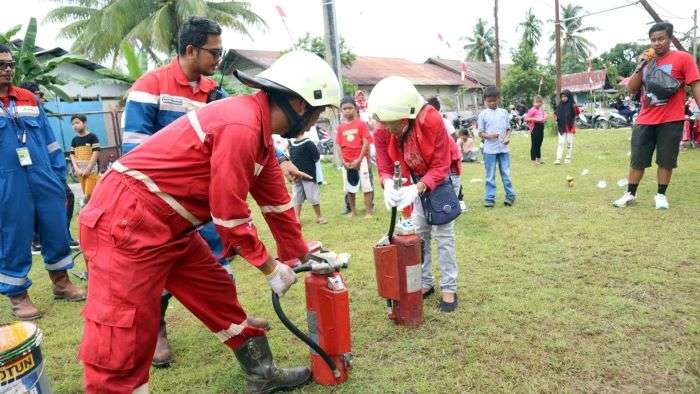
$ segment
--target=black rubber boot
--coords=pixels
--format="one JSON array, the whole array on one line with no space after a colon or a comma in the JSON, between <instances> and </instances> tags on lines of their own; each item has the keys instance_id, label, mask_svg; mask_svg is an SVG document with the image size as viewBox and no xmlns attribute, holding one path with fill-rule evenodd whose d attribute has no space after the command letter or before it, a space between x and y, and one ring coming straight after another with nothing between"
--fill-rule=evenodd
<instances>
[{"instance_id":1,"label":"black rubber boot","mask_svg":"<svg viewBox=\"0 0 700 394\"><path fill-rule=\"evenodd\" d=\"M303 367L284 369L277 367L273 361L271 352L265 335L247 339L240 348L234 350L235 355L246 375L246 393L253 394L274 393L274 392L291 390L304 385L310 381L311 373L307 367Z\"/></svg>"}]
</instances>

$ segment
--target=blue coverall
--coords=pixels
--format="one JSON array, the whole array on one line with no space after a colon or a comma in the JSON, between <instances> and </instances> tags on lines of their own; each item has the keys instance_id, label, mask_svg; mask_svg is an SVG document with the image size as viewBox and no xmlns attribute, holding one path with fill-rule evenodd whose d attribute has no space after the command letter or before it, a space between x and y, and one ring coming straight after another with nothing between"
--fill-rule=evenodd
<instances>
[{"instance_id":1,"label":"blue coverall","mask_svg":"<svg viewBox=\"0 0 700 394\"><path fill-rule=\"evenodd\" d=\"M66 219L66 197L64 184L66 165L64 154L50 127L45 113L31 93L23 89L12 87L9 92L9 106L0 103L0 269L0 293L7 296L15 296L27 290L32 284L28 277L32 262L31 244L36 223L42 245L42 253L46 269L50 271L62 271L73 267L72 257L70 252ZM31 161L29 165L21 166L18 149L28 149Z\"/></svg>"}]
</instances>

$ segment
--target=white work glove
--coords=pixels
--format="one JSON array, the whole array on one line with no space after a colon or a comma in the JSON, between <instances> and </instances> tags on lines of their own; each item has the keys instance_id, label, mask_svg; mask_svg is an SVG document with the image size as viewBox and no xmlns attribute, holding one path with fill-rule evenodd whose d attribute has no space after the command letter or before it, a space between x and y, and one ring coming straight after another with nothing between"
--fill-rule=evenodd
<instances>
[{"instance_id":1,"label":"white work glove","mask_svg":"<svg viewBox=\"0 0 700 394\"><path fill-rule=\"evenodd\" d=\"M384 189L384 202L387 209L389 210L393 207L396 207L400 199L400 195L399 190L394 189L394 181L391 179L385 179L383 183Z\"/></svg>"},{"instance_id":2,"label":"white work glove","mask_svg":"<svg viewBox=\"0 0 700 394\"><path fill-rule=\"evenodd\" d=\"M418 192L417 187L414 183L412 185L401 187L398 192L400 197L396 204L398 209L402 209L412 204L418 196Z\"/></svg>"},{"instance_id":3,"label":"white work glove","mask_svg":"<svg viewBox=\"0 0 700 394\"><path fill-rule=\"evenodd\" d=\"M276 268L270 274L266 275L268 283L271 289L280 297L296 282L297 278L293 270L285 264L276 261Z\"/></svg>"}]
</instances>

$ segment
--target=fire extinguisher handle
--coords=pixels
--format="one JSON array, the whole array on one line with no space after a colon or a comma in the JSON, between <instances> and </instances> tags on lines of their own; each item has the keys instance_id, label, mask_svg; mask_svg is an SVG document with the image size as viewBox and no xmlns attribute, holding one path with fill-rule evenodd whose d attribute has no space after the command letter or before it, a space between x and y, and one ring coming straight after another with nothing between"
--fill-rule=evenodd
<instances>
[{"instance_id":1,"label":"fire extinguisher handle","mask_svg":"<svg viewBox=\"0 0 700 394\"><path fill-rule=\"evenodd\" d=\"M319 344L314 341L294 325L288 318L281 307L279 297L276 293L272 292L272 301L273 307L280 320L287 329L299 339L310 347L321 356L324 361L332 371L335 377L340 378L341 374L335 363L327 353L321 348Z\"/></svg>"}]
</instances>

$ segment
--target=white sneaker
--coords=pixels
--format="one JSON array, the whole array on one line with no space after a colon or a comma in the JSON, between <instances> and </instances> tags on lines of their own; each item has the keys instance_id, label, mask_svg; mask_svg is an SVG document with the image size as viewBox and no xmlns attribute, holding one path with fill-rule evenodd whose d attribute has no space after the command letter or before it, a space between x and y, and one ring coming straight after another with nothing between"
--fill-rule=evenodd
<instances>
[{"instance_id":1,"label":"white sneaker","mask_svg":"<svg viewBox=\"0 0 700 394\"><path fill-rule=\"evenodd\" d=\"M655 205L656 209L669 209L669 204L667 198L664 194L661 194L657 193L654 198L655 202Z\"/></svg>"},{"instance_id":2,"label":"white sneaker","mask_svg":"<svg viewBox=\"0 0 700 394\"><path fill-rule=\"evenodd\" d=\"M622 208L635 202L636 197L629 192L625 192L625 194L621 197L613 202L613 205L616 207Z\"/></svg>"},{"instance_id":3,"label":"white sneaker","mask_svg":"<svg viewBox=\"0 0 700 394\"><path fill-rule=\"evenodd\" d=\"M558 159L556 160L555 160L554 164L556 165L560 165L561 163L562 162Z\"/></svg>"}]
</instances>

